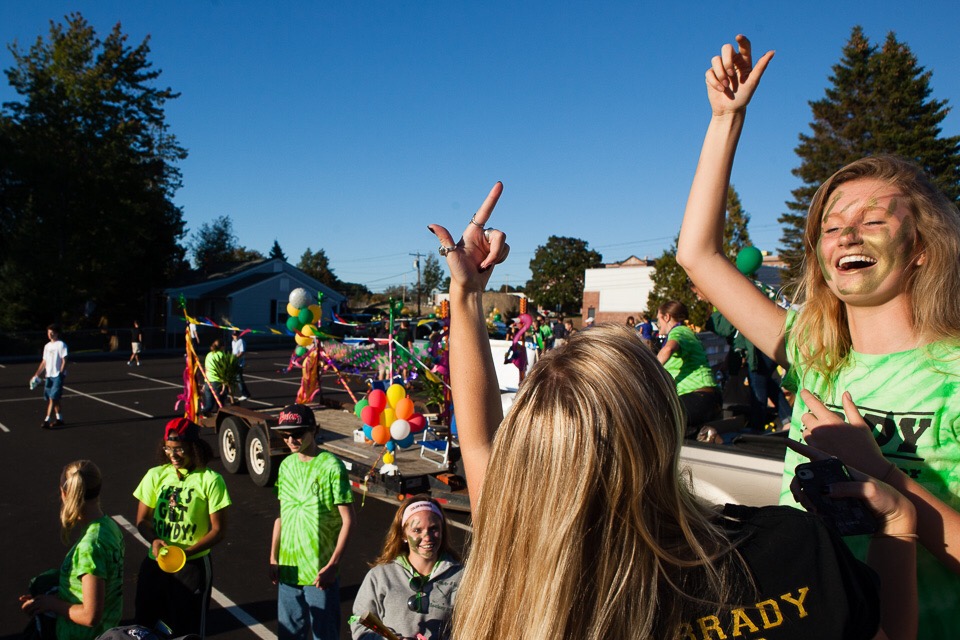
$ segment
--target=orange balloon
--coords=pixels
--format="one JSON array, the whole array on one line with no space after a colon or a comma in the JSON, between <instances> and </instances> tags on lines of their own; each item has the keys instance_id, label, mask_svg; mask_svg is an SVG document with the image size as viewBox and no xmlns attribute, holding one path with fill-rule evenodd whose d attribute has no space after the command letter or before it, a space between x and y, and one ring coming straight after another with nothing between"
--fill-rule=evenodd
<instances>
[{"instance_id":1,"label":"orange balloon","mask_svg":"<svg viewBox=\"0 0 960 640\"><path fill-rule=\"evenodd\" d=\"M372 440L377 444L382 445L387 443L391 437L389 430L384 425L378 425L372 428Z\"/></svg>"},{"instance_id":2,"label":"orange balloon","mask_svg":"<svg viewBox=\"0 0 960 640\"><path fill-rule=\"evenodd\" d=\"M414 402L408 397L404 397L397 402L395 409L397 419L407 420L414 414Z\"/></svg>"}]
</instances>

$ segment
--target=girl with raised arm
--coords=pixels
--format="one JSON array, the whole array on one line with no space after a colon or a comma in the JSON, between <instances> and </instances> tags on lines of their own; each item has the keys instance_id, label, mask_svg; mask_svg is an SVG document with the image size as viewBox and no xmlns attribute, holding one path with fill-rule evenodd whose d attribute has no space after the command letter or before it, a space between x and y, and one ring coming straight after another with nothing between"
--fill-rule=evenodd
<instances>
[{"instance_id":1,"label":"girl with raised arm","mask_svg":"<svg viewBox=\"0 0 960 640\"><path fill-rule=\"evenodd\" d=\"M749 39L737 35L737 49L726 44L705 75L712 113L680 233L677 258L695 284L748 339L782 365L790 365L802 389L794 408L790 438L807 442L894 486L911 500L918 513L918 535L925 549L919 553L921 638L954 635L959 625L955 595L960 592L960 453L960 350L960 213L919 168L897 157L866 157L839 170L821 186L812 200L804 234L805 262L796 301L803 307L800 313L784 311L763 295L725 258L721 249L725 197L733 160L748 105L774 52L768 52L754 64ZM792 503L788 490L799 456L787 451L781 503Z\"/></svg>"},{"instance_id":2,"label":"girl with raised arm","mask_svg":"<svg viewBox=\"0 0 960 640\"><path fill-rule=\"evenodd\" d=\"M818 518L789 507L715 507L696 498L678 464L685 421L675 382L631 328L605 324L576 334L536 364L522 384L504 424L481 300L493 266L506 259L509 249L502 231L483 229L503 188L498 182L457 242L445 228L431 224L451 273L450 352L452 392L473 513L474 539L454 611L454 639L467 640L567 638L606 639L764 637L770 640L793 638L914 638L916 632L915 511L908 500L884 484L857 473L858 481L835 486L832 495L864 498L879 519L881 535L874 542L870 561L883 580L879 600L874 576Z\"/></svg>"}]
</instances>

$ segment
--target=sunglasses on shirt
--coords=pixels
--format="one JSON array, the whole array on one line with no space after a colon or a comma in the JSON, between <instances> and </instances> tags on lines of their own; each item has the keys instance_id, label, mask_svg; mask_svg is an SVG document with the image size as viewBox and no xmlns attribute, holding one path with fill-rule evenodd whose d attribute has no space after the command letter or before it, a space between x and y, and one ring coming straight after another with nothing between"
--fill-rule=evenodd
<instances>
[{"instance_id":1,"label":"sunglasses on shirt","mask_svg":"<svg viewBox=\"0 0 960 640\"><path fill-rule=\"evenodd\" d=\"M410 577L409 582L410 587L415 593L408 598L407 607L411 612L423 614L427 613L429 608L429 600L428 596L423 589L429 578L416 574Z\"/></svg>"}]
</instances>

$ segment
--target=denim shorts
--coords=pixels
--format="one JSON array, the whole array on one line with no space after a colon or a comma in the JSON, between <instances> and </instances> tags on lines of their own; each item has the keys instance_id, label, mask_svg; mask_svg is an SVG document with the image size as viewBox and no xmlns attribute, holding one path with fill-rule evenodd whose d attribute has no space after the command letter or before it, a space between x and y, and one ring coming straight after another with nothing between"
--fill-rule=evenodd
<instances>
[{"instance_id":1,"label":"denim shorts","mask_svg":"<svg viewBox=\"0 0 960 640\"><path fill-rule=\"evenodd\" d=\"M55 377L46 377L44 384L44 400L60 400L62 395L63 381L63 374Z\"/></svg>"}]
</instances>

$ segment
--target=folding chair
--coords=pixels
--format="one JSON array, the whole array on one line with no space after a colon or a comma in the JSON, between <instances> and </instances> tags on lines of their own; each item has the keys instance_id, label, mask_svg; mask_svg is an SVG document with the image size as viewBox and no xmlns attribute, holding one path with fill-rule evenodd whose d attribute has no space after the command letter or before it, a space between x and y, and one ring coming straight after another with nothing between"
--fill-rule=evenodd
<instances>
[{"instance_id":1,"label":"folding chair","mask_svg":"<svg viewBox=\"0 0 960 640\"><path fill-rule=\"evenodd\" d=\"M455 416L450 429L435 429L428 424L420 441L421 447L420 457L435 463L441 468L449 466L450 458L451 441L457 434Z\"/></svg>"}]
</instances>

